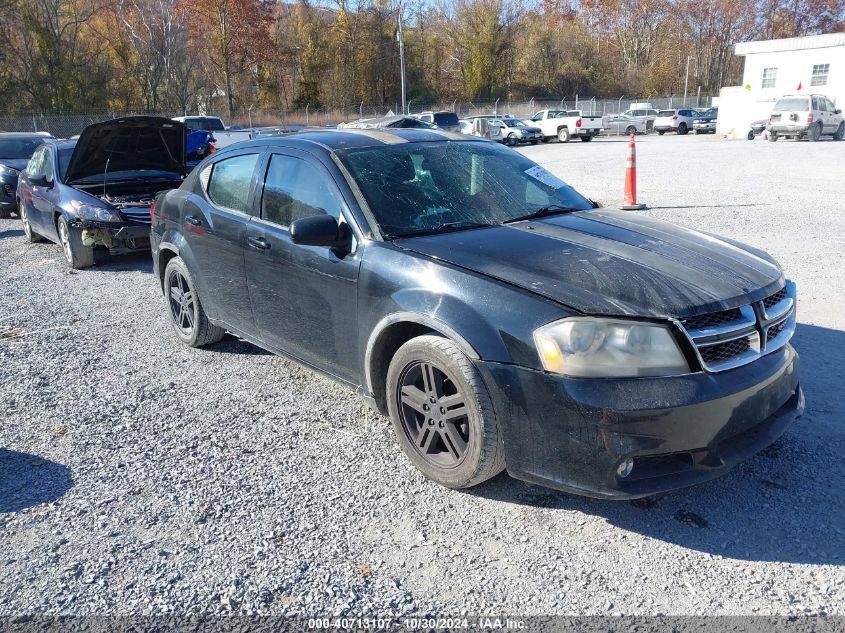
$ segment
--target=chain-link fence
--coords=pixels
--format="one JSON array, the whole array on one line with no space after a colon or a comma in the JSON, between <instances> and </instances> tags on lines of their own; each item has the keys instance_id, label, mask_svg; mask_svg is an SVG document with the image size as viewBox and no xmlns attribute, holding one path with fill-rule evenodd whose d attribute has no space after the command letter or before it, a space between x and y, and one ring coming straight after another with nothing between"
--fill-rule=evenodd
<instances>
[{"instance_id":1,"label":"chain-link fence","mask_svg":"<svg viewBox=\"0 0 845 633\"><path fill-rule=\"evenodd\" d=\"M668 109L686 106L704 108L711 104L712 97L680 97L599 99L575 96L570 98L514 101L502 99L491 101L461 102L456 100L436 103L416 103L412 100L408 105L409 112L452 110L462 117L484 114L508 114L521 118L529 118L542 109L581 110L584 114L607 115L624 112L636 104L647 104L656 109ZM248 129L263 127L286 128L290 126L323 126L363 118L381 117L391 113L401 113L401 104L369 105L362 103L343 107L307 107L293 111L258 110L251 108L240 109L230 118L227 111L209 111L201 114L221 117L227 125ZM90 124L129 115L152 114L168 117L177 116L184 113L168 112L113 111L83 112L63 114L29 113L0 115L0 132L24 132L43 131L60 138L68 138L78 134Z\"/></svg>"}]
</instances>

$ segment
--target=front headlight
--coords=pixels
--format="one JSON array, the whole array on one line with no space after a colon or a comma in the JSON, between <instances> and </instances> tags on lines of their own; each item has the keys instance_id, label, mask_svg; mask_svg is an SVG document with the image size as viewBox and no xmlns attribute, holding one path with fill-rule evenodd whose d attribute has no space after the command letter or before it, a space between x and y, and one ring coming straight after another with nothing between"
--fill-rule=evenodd
<instances>
[{"instance_id":1,"label":"front headlight","mask_svg":"<svg viewBox=\"0 0 845 633\"><path fill-rule=\"evenodd\" d=\"M690 371L688 363L667 327L651 323L583 317L573 317L564 319L539 328L532 334L544 367L547 371L575 377L617 377L662 376L684 374Z\"/></svg>"},{"instance_id":2,"label":"front headlight","mask_svg":"<svg viewBox=\"0 0 845 633\"><path fill-rule=\"evenodd\" d=\"M111 210L105 208L79 202L75 200L71 202L71 206L80 218L94 221L111 222L122 222L121 216Z\"/></svg>"},{"instance_id":3,"label":"front headlight","mask_svg":"<svg viewBox=\"0 0 845 633\"><path fill-rule=\"evenodd\" d=\"M0 176L18 176L20 171L5 165L0 165Z\"/></svg>"}]
</instances>

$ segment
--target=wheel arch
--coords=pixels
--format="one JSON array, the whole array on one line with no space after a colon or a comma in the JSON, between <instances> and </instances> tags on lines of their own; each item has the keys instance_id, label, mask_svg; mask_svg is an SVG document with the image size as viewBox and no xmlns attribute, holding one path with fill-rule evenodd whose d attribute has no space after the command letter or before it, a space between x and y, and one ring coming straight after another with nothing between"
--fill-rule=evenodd
<instances>
[{"instance_id":1,"label":"wheel arch","mask_svg":"<svg viewBox=\"0 0 845 633\"><path fill-rule=\"evenodd\" d=\"M438 334L454 342L462 352L472 359L480 359L479 353L464 337L448 324L428 315L411 312L397 312L384 317L373 330L368 340L364 359L365 387L367 393L371 394L379 411L385 415L387 411L387 401L385 381L390 363L397 350L409 340L425 334Z\"/></svg>"}]
</instances>

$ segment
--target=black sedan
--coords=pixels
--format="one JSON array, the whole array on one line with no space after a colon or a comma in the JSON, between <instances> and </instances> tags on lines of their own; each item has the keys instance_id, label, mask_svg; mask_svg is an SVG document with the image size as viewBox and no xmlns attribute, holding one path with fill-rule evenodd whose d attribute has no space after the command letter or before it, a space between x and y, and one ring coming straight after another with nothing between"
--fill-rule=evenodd
<instances>
[{"instance_id":1,"label":"black sedan","mask_svg":"<svg viewBox=\"0 0 845 633\"><path fill-rule=\"evenodd\" d=\"M795 327L795 290L771 257L758 250L647 217L602 209L526 157L496 143L436 130L353 130L317 132L235 144L201 162L179 189L157 196L152 229L152 255L176 337L189 346L213 344L229 331L268 350L289 356L358 390L370 404L391 418L401 448L426 476L448 487L475 486L505 469L514 477L582 494L613 498L637 497L711 479L773 442L804 409L796 354L789 342Z\"/></svg>"},{"instance_id":2,"label":"black sedan","mask_svg":"<svg viewBox=\"0 0 845 633\"><path fill-rule=\"evenodd\" d=\"M52 137L43 133L0 133L0 218L9 218L12 213L18 211L16 196L17 185L20 172L25 168L28 161L37 148Z\"/></svg>"}]
</instances>

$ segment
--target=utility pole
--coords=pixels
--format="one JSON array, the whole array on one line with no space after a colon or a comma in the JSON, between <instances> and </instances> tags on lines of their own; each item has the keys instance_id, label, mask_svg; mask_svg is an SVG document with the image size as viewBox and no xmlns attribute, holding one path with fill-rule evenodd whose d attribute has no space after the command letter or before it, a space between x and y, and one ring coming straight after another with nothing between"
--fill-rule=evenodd
<instances>
[{"instance_id":1,"label":"utility pole","mask_svg":"<svg viewBox=\"0 0 845 633\"><path fill-rule=\"evenodd\" d=\"M687 96L688 83L689 73L689 66L691 57L688 54L687 58L686 67L685 79L684 92L683 105L686 106Z\"/></svg>"},{"instance_id":2,"label":"utility pole","mask_svg":"<svg viewBox=\"0 0 845 633\"><path fill-rule=\"evenodd\" d=\"M407 112L406 91L406 74L405 67L404 44L402 25L402 6L400 2L398 17L398 27L397 38L399 46L400 62L402 111L403 114L410 114Z\"/></svg>"}]
</instances>

